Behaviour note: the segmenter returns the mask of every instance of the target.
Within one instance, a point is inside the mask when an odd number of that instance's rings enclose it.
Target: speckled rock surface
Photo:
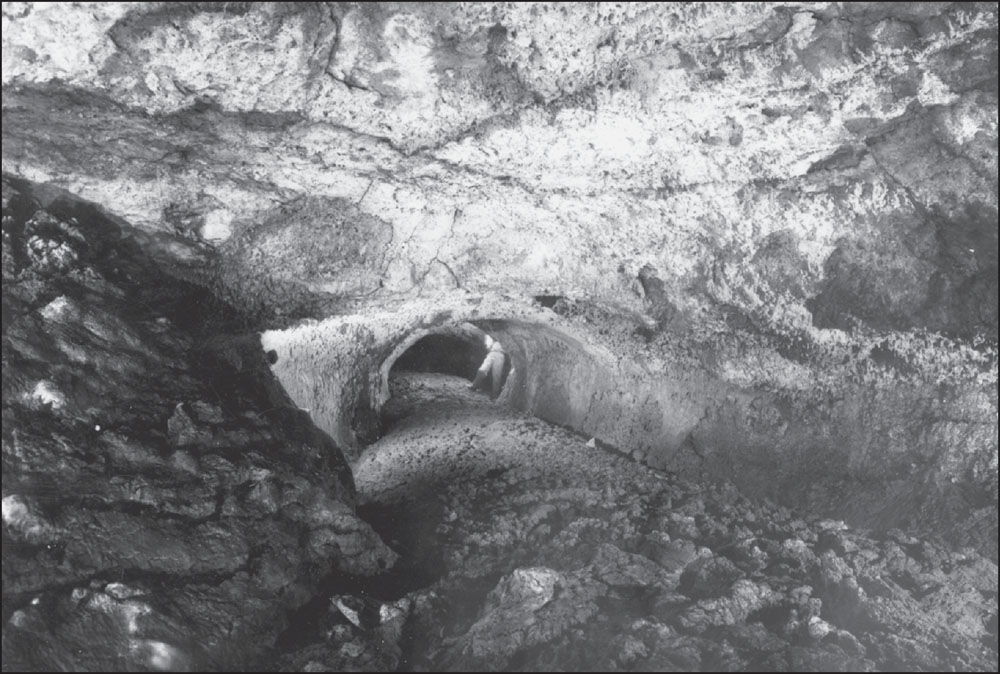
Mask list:
[[[414,567],[410,574],[430,574],[435,581],[406,595],[412,607],[412,630],[401,645],[406,670],[545,671],[893,671],[994,669],[996,661],[996,564],[968,549],[957,553],[897,531],[877,535],[853,529],[840,521],[808,517],[770,503],[746,499],[731,484],[697,485],[586,444],[585,439],[465,391],[462,378],[404,373],[393,380],[393,424],[355,467],[361,509],[399,537],[391,542]]]
[[[382,286],[336,275],[338,264],[291,267],[281,273],[338,297],[457,286],[597,296],[636,306],[628,285],[646,263],[658,269],[675,303],[692,314],[709,298],[748,311],[810,313],[818,326],[850,327],[852,319],[893,329],[917,327],[996,337],[996,7],[986,4],[617,5],[569,6],[558,4],[303,5],[211,3],[53,6],[12,3],[4,11],[4,170],[71,189],[142,227],[179,228],[216,243],[247,229],[265,239],[232,256],[232,265],[278,264],[300,244],[260,226],[274,210],[303,199],[325,198],[331,241],[353,235],[337,218],[349,218],[369,248],[356,262],[370,261]],[[367,237],[369,227],[392,235]]]
[[[237,668],[259,662],[287,621],[287,615],[308,601],[323,576],[375,575],[392,565],[397,557],[355,513],[352,476],[336,446],[294,407],[271,376],[253,334],[241,334],[235,314],[204,291],[166,276],[140,249],[128,231],[108,221],[92,207],[67,199],[33,194],[29,185],[3,184],[3,657],[5,670],[185,670]]]

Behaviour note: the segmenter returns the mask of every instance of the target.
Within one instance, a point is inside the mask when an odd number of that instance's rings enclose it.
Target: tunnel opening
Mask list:
[[[422,423],[424,415],[436,415],[442,406],[453,410],[456,418],[468,411],[473,419],[479,410],[496,419],[505,418],[510,411],[508,398],[496,399],[491,394],[490,378],[479,390],[469,390],[490,351],[490,338],[496,338],[505,349],[498,389],[504,392],[519,353],[515,340],[503,330],[502,322],[485,321],[478,325],[472,322],[453,323],[430,330],[418,329],[403,338],[381,364],[385,396],[378,410],[380,435],[369,439],[362,438],[362,457],[353,464],[356,471],[367,449],[391,435],[406,432],[405,427]],[[448,566],[444,558],[448,547],[436,527],[449,517],[437,486],[410,484],[405,498],[396,499],[385,493],[358,503],[357,512],[399,557],[395,566],[374,577],[352,579],[349,588],[383,602],[393,601],[438,582]],[[307,641],[331,623],[328,608],[331,597],[347,588],[342,578],[335,574],[321,582],[320,593],[292,618],[290,626],[282,636],[284,648]],[[362,396],[358,409],[371,409],[375,398]],[[404,636],[404,656],[414,645]],[[486,477],[491,480],[504,471],[496,469]]]
[[[500,357],[498,368],[486,367],[491,364],[490,347],[494,340],[490,334],[470,322],[445,327],[419,336],[407,346],[404,341],[403,350],[394,360],[390,357],[386,381],[388,397],[382,405],[379,425],[383,435],[409,411],[408,395],[412,394],[414,387],[420,387],[436,378],[447,377],[453,386],[460,386],[459,391],[471,387],[474,393],[485,394],[495,399],[504,388],[512,368],[512,358],[504,351]],[[497,385],[493,385],[493,377],[497,377]],[[480,373],[485,367],[485,375]],[[504,349],[502,341],[499,348]]]
[[[819,517],[838,515],[813,496],[821,486],[859,500],[874,488],[834,483],[836,464],[825,474],[818,467],[814,418],[782,399],[677,372],[652,382],[644,370],[586,332],[551,317],[469,314],[463,319],[441,312],[408,317],[377,338],[378,349],[349,376],[331,380],[360,384],[346,407],[382,417],[381,436],[371,442],[361,441],[351,465],[358,482],[357,512],[400,558],[395,566],[371,578],[324,578],[318,596],[290,619],[280,650],[294,649],[348,623],[330,606],[336,595],[357,594],[377,603],[412,599],[421,604],[400,638],[399,670],[438,664],[440,649],[433,645],[443,631],[463,629],[502,598],[499,590],[517,585],[538,564],[571,570],[587,563],[616,567],[640,556],[697,565],[699,582],[680,590],[696,600],[706,593],[727,593],[735,566],[761,567],[765,573],[806,576],[810,566],[797,558],[801,551],[781,542],[794,532],[820,540],[832,537],[823,527],[846,531],[848,525]],[[784,428],[787,466],[808,460],[812,489],[805,496],[773,501],[775,476],[762,447],[774,445],[773,429]],[[505,394],[498,403],[466,389],[486,354],[485,335],[496,336],[508,353]],[[603,546],[603,534],[586,527],[648,506],[649,513],[638,516],[644,538],[633,546],[631,538]],[[601,611],[612,620],[647,611],[645,598],[625,587]],[[745,619],[754,629],[781,632],[786,622],[782,611],[769,612],[766,605]],[[340,324],[319,329],[346,344],[365,343],[365,330]],[[826,448],[859,444],[852,425],[837,423],[842,430]],[[733,538],[745,529],[772,541],[756,550]],[[699,545],[732,562],[697,562]],[[298,356],[283,347],[269,362],[279,368]],[[877,527],[910,526],[905,520],[888,518]],[[794,455],[788,446],[811,443],[812,451]],[[635,500],[633,485],[642,484],[650,498]],[[604,462],[624,478],[608,482]],[[299,343],[320,343],[306,328]],[[868,545],[866,527],[858,530],[857,545]],[[317,405],[316,397],[299,399],[303,408]],[[838,534],[846,551],[854,534]],[[423,390],[415,390],[411,383],[423,380]],[[618,483],[630,485],[618,496]],[[836,422],[850,417],[846,408]]]
[[[904,527],[915,532],[942,534],[993,554],[978,540],[995,540],[995,528],[977,518],[974,530],[941,526],[941,503],[961,518],[980,505],[960,502],[955,493],[968,493],[969,482],[955,469],[930,492],[922,488],[920,466],[876,449],[899,444],[903,429],[927,428],[921,419],[941,416],[941,407],[958,426],[936,420],[929,441],[939,445],[965,433],[988,448],[989,406],[969,407],[979,392],[958,393],[942,404],[933,382],[918,391],[855,379],[827,401],[824,391],[802,400],[781,390],[749,387],[716,376],[712,360],[690,360],[687,353],[674,354],[674,362],[625,358],[608,342],[526,303],[522,313],[513,315],[508,306],[492,314],[485,307],[414,313],[379,335],[366,322],[305,326],[264,340],[266,349],[277,347],[276,369],[296,400],[343,448],[353,466],[405,418],[422,413],[404,405],[406,380],[418,375],[452,378],[453,388],[447,395],[455,404],[477,400],[465,390],[485,352],[484,336],[493,334],[503,345],[508,357],[505,385],[497,407],[508,407],[569,430],[597,449],[613,451],[656,470],[692,478],[732,480],[744,493],[846,521],[855,526]],[[621,334],[631,334],[630,316],[590,309],[591,318],[620,323]],[[348,369],[328,359],[331,347],[358,355]],[[854,349],[860,373],[880,365],[881,350],[871,358]],[[897,505],[904,492],[921,505],[909,516]],[[816,345],[828,358],[839,357],[843,347]],[[872,414],[878,412],[879,424],[857,423],[859,414]],[[984,416],[956,417],[981,408]],[[988,483],[982,497],[992,505]],[[314,380],[317,368],[331,367]],[[906,483],[899,470],[915,478]]]
[[[429,334],[422,337],[399,357],[390,369],[390,374],[401,372],[436,372],[453,375],[470,379],[486,355],[486,349],[481,338],[475,339],[465,334]]]
[[[534,296],[534,301],[546,308],[553,309],[559,301],[564,299],[564,296],[558,295],[543,294]]]

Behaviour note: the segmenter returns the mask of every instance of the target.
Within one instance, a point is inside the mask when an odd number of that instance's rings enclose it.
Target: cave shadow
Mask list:
[[[445,375],[463,379],[463,385],[472,383],[488,352],[485,342],[486,332],[471,324],[467,323],[424,335],[405,350],[391,365],[388,374],[389,396],[381,411],[380,425],[383,435],[391,430],[394,424],[411,412],[402,380],[406,375],[432,374]],[[507,353],[502,370],[500,390],[502,394],[512,367],[512,357]],[[490,395],[486,390],[468,395]],[[489,383],[488,378],[483,387],[488,389]]]
[[[461,333],[434,333],[423,336],[397,359],[390,370],[390,378],[396,373],[404,371],[409,372],[437,372],[471,379],[487,352],[482,338],[469,332]]]

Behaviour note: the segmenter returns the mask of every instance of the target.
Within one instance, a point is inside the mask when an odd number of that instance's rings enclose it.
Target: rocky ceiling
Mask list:
[[[380,4],[230,3],[7,3],[3,17],[4,172],[69,189],[143,230],[184,236],[191,246],[168,245],[176,257],[199,264],[208,250],[230,261],[235,293],[246,274],[341,301],[444,289],[581,296],[642,309],[634,281],[644,266],[654,267],[679,320],[702,321],[706,304],[731,306],[767,321],[802,327],[925,329],[963,336],[996,335],[997,99],[996,7],[988,3],[590,4],[532,3]],[[290,311],[288,302],[274,300],[271,311]]]
[[[145,554],[172,539],[172,519],[133,549],[98,551],[86,534],[60,539],[53,531],[73,531],[80,503],[98,509],[92,527],[108,539],[143,508],[167,509],[170,518],[193,517],[200,531],[183,554],[200,560],[196,581],[229,580],[180,592],[205,630],[218,629],[208,601],[230,616],[255,582],[273,590],[253,615],[301,606],[331,546],[345,552],[341,568],[371,574],[389,556],[353,512],[348,463],[377,435],[391,364],[422,336],[470,321],[499,335],[512,351],[518,388],[507,403],[595,437],[643,463],[694,478],[730,478],[744,491],[858,523],[933,533],[997,559],[997,5],[991,3],[3,3],[4,340],[4,525],[38,568],[3,576],[18,607],[40,588],[107,581],[118,567],[160,578],[177,570]],[[103,494],[87,476],[75,506],[54,505],[37,493],[38,476],[97,464],[129,473],[176,471],[202,490],[179,499],[126,482]],[[260,546],[229,497],[262,471],[286,481],[293,507],[251,480],[247,506],[277,540],[299,526],[310,543],[285,560],[279,543]],[[73,601],[119,602],[127,625],[128,590],[90,589]],[[326,451],[333,461],[303,482],[294,467],[318,459],[305,445]],[[187,452],[222,443],[231,451],[193,468]],[[266,419],[277,399],[310,412],[276,422]],[[133,377],[149,370],[179,379],[143,389]],[[211,405],[235,370],[248,390],[221,392],[228,404]],[[274,627],[251,621],[240,628],[249,643]],[[92,454],[59,458],[66,443],[90,443]],[[74,430],[46,430],[51,410]],[[261,449],[267,444],[295,445],[280,457]],[[71,572],[57,563],[54,550],[69,550]],[[92,436],[117,416],[117,435]],[[49,448],[27,452],[25,436]],[[273,355],[263,368],[258,341]]]

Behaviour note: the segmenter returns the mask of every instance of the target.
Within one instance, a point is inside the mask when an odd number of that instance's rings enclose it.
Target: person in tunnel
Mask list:
[[[503,383],[502,377],[506,358],[506,354],[501,343],[487,334],[484,339],[488,352],[483,362],[478,369],[473,382],[466,387],[472,390],[478,390],[482,388],[485,381],[489,376],[491,389],[491,399],[496,400],[499,396]]]

